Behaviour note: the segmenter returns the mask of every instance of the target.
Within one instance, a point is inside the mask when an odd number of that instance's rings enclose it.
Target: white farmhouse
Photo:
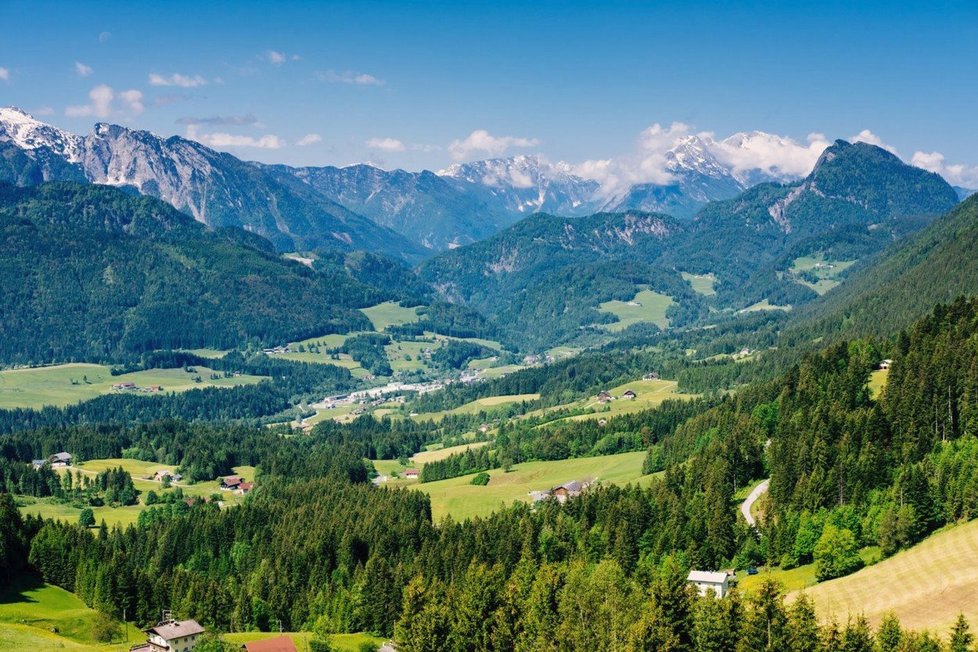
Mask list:
[[[146,630],[147,640],[145,644],[134,646],[130,652],[189,652],[195,648],[200,641],[202,635],[205,631],[203,627],[194,620],[186,620],[182,621],[168,620]]]
[[[727,573],[723,572],[716,572],[692,570],[689,574],[687,580],[695,586],[700,596],[706,596],[708,591],[712,589],[718,599],[726,596],[729,590],[729,577]]]

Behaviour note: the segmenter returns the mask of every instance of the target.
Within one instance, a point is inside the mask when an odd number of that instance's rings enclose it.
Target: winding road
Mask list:
[[[751,513],[751,509],[753,505],[767,490],[769,485],[770,479],[766,479],[755,487],[741,506],[740,510],[748,524],[752,527],[756,525],[756,520]]]

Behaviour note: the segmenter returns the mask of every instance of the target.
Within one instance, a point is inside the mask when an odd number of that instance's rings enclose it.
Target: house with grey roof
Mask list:
[[[191,619],[182,621],[170,620],[162,621],[154,627],[145,630],[147,637],[147,642],[130,648],[130,652],[191,652],[200,642],[205,630],[197,621]]]

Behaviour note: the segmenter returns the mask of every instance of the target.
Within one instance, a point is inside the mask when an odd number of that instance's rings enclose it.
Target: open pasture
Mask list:
[[[472,475],[427,483],[412,482],[411,487],[430,494],[433,518],[438,521],[449,515],[456,520],[486,516],[503,507],[517,501],[530,502],[529,491],[545,490],[562,483],[591,478],[607,483],[622,484],[634,483],[647,484],[654,476],[642,476],[642,466],[645,456],[644,451],[614,455],[553,461],[539,461],[517,464],[508,474],[501,469],[489,470],[490,482],[485,486],[471,485]]]
[[[851,613],[865,615],[871,623],[877,624],[887,612],[893,612],[905,627],[913,629],[930,629],[944,636],[959,614],[963,614],[972,623],[978,622],[978,547],[978,520],[941,530],[913,547],[846,577],[821,583],[804,591],[813,599],[820,618],[825,620]]]
[[[115,390],[111,387],[115,384],[130,382],[141,388],[160,386],[162,393],[179,392],[211,386],[229,387],[260,382],[262,377],[245,375],[225,378],[221,372],[216,372],[206,367],[195,367],[193,372],[187,372],[183,368],[169,369],[154,369],[113,376],[107,366],[94,364],[73,363],[61,365],[0,371],[0,409],[25,408],[40,408],[46,406],[62,407],[107,394],[118,393],[130,393],[142,396],[150,396],[154,394],[137,390]],[[216,374],[219,378],[211,379],[211,374]]]
[[[689,283],[694,292],[704,296],[716,296],[715,285],[717,280],[715,274],[695,274],[682,272],[681,277]]]
[[[651,323],[665,330],[669,327],[669,320],[665,313],[674,303],[672,297],[655,292],[649,289],[645,289],[638,292],[631,301],[624,301],[614,300],[599,304],[599,311],[613,314],[618,318],[617,322],[602,325],[607,331],[618,332],[638,323]]]

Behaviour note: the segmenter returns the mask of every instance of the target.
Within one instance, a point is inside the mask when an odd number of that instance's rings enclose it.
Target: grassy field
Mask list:
[[[10,587],[0,595],[0,650],[51,650],[128,649],[128,645],[122,646],[96,646],[91,634],[91,630],[95,612],[84,605],[82,601],[72,594],[59,588],[45,584],[28,576],[21,576],[13,581]],[[57,628],[58,634],[51,633],[52,628]]]
[[[297,649],[303,651],[308,649],[308,643],[312,638],[312,634],[308,632],[288,632],[282,633],[247,632],[243,633],[230,633],[222,635],[222,639],[237,646],[247,642],[269,639],[284,635],[292,639]],[[357,633],[353,634],[334,634],[330,638],[331,649],[337,652],[359,652],[360,646],[368,642],[378,646],[383,644],[386,640],[364,633]]]
[[[773,310],[792,311],[792,305],[777,305],[771,304],[766,298],[762,301],[758,302],[739,311],[740,314],[748,313],[752,312]]]
[[[878,398],[886,384],[888,377],[889,369],[880,369],[871,373],[869,384],[869,388],[871,396],[874,400]]]
[[[616,399],[609,403],[603,404],[599,403],[594,395],[569,404],[528,412],[527,417],[540,416],[561,409],[584,409],[595,411],[565,418],[575,420],[607,418],[618,415],[636,412],[657,407],[664,401],[670,399],[686,399],[695,398],[695,395],[683,394],[678,391],[678,384],[672,380],[642,380],[634,381],[606,390]],[[631,400],[619,398],[628,390],[636,392],[636,398]]]
[[[62,473],[69,471],[92,476],[107,469],[121,466],[132,475],[134,487],[141,492],[139,504],[119,507],[104,506],[92,508],[97,524],[104,520],[109,527],[117,526],[124,527],[136,523],[140,512],[147,508],[144,502],[146,493],[151,490],[160,495],[179,487],[187,498],[201,496],[206,498],[216,493],[220,495],[225,506],[237,505],[244,498],[229,491],[220,490],[219,481],[215,480],[193,484],[174,483],[172,489],[164,490],[161,483],[145,479],[159,470],[176,470],[173,466],[128,459],[93,460],[75,465],[67,469],[57,469]],[[36,514],[48,519],[77,522],[81,512],[81,508],[50,498],[35,498],[19,496],[17,500],[21,513]],[[235,473],[242,476],[248,481],[254,481],[256,468],[247,466],[233,468]]]
[[[440,448],[436,448],[418,453],[411,458],[413,462],[418,465],[422,465],[444,459],[454,454],[463,452],[469,449],[481,448],[489,443],[484,441],[482,442],[474,442],[470,444],[463,444],[455,446]]]
[[[470,485],[472,475],[429,483],[411,483],[412,488],[428,493],[431,498],[433,518],[437,521],[449,515],[456,520],[488,515],[494,511],[516,501],[529,501],[528,491],[543,490],[568,481],[592,478],[609,483],[619,484],[636,483],[647,484],[654,476],[642,476],[641,470],[645,455],[643,451],[615,455],[554,461],[522,463],[516,466],[508,474],[500,469],[489,471],[491,479],[487,486]]]
[[[614,300],[599,304],[599,311],[611,313],[618,317],[618,321],[610,324],[603,324],[604,328],[612,332],[618,332],[638,323],[652,323],[663,329],[669,328],[669,321],[666,315],[667,309],[674,304],[673,299],[666,295],[658,293],[648,289],[644,289],[636,294],[633,300],[626,302]]]
[[[199,357],[207,359],[218,359],[224,357],[229,351],[206,348],[200,348],[198,349],[188,349],[185,351]]]
[[[483,398],[475,400],[450,410],[420,414],[411,418],[417,421],[433,420],[438,421],[449,415],[464,414],[477,414],[483,411],[490,411],[496,408],[517,403],[533,401],[540,399],[540,394],[521,394],[517,395],[503,395]]]
[[[823,583],[805,591],[813,599],[820,617],[827,619],[834,616],[844,621],[847,613],[864,614],[874,625],[889,611],[895,613],[905,628],[928,629],[944,634],[960,612],[973,623],[978,622],[978,535],[978,520],[938,532],[914,547],[849,576]]]
[[[111,386],[118,383],[133,382],[139,387],[158,385],[162,387],[164,392],[178,392],[211,386],[228,387],[260,382],[264,378],[245,375],[236,377],[211,379],[212,369],[197,366],[195,372],[189,373],[182,368],[174,369],[154,369],[115,376],[111,375],[109,367],[95,364],[74,363],[56,366],[0,371],[0,409],[21,408],[40,408],[48,405],[61,407],[115,392]],[[194,382],[199,375],[201,383]]]
[[[796,258],[793,262],[790,271],[796,278],[797,282],[807,286],[821,296],[841,283],[841,275],[856,262],[855,260],[847,261],[837,261],[826,259],[821,253],[816,255]],[[817,282],[813,282],[803,279],[799,276],[805,272],[810,272],[818,278]]]
[[[15,579],[0,595],[0,650],[43,652],[62,650],[85,652],[127,652],[131,645],[144,640],[144,635],[131,623],[128,628],[129,641],[110,644],[97,644],[92,637],[92,627],[96,613],[74,595],[57,587],[45,584],[27,575]],[[383,644],[384,640],[364,633],[336,634],[330,637],[331,648],[339,652],[357,652],[363,643]],[[279,633],[243,632],[222,634],[221,638],[237,647],[246,642],[268,639],[283,635]],[[306,650],[312,634],[307,632],[286,632],[300,650]]]
[[[687,281],[695,292],[704,296],[716,296],[715,288],[716,278],[714,274],[693,274],[682,272],[681,275],[683,279]]]
[[[401,306],[396,302],[386,302],[368,308],[360,309],[366,315],[373,325],[375,331],[380,332],[392,325],[396,326],[418,321],[418,307],[406,308]]]
[[[494,379],[525,369],[526,367],[522,365],[513,364],[511,365],[502,365],[495,367],[486,368],[481,372],[481,377],[487,379]]]
[[[809,564],[786,570],[778,568],[761,568],[758,575],[750,576],[742,572],[738,573],[739,589],[746,593],[752,592],[765,580],[772,579],[780,583],[787,592],[795,592],[815,586],[817,583],[815,571],[815,564]],[[859,551],[864,563],[868,565],[876,563],[880,557],[880,551],[878,547],[868,547]]]

